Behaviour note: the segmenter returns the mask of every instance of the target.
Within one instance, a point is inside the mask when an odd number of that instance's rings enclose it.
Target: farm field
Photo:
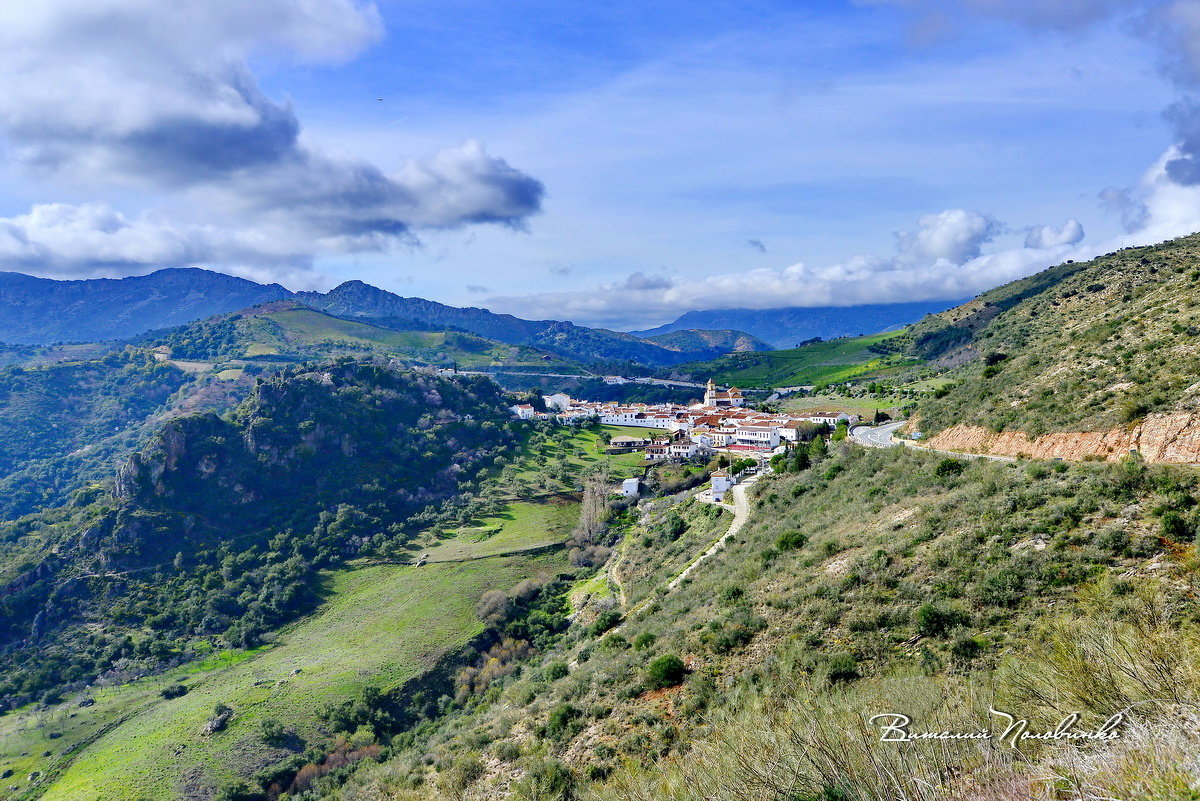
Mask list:
[[[257,730],[263,719],[273,717],[306,741],[316,735],[311,713],[325,704],[354,696],[367,683],[387,690],[421,673],[446,652],[464,644],[483,628],[473,610],[481,594],[488,589],[505,589],[541,571],[554,572],[567,566],[560,553],[531,556],[504,556],[463,563],[430,564],[423,567],[377,566],[333,572],[329,577],[329,601],[316,613],[283,631],[276,645],[257,653],[244,653],[212,668],[194,667],[185,681],[191,691],[172,701],[157,696],[159,689],[184,676],[184,670],[97,695],[95,707],[79,708],[76,700],[39,715],[27,710],[0,718],[0,734],[7,748],[39,754],[48,749],[60,754],[82,744],[79,754],[47,786],[26,781],[30,772],[55,770],[54,757],[22,761],[19,779],[26,787],[45,786],[40,797],[57,801],[118,801],[177,798],[186,787],[215,786],[234,776],[233,767],[253,768],[285,757],[289,751],[262,743]],[[235,716],[226,730],[205,738],[200,732],[218,702],[234,708]],[[63,721],[80,721],[70,734],[48,739]],[[89,743],[88,735],[108,725],[113,727]],[[32,792],[16,798],[39,796]]]
[[[876,353],[869,348],[903,333],[889,332],[861,337],[850,337],[815,343],[789,350],[729,354],[707,363],[683,365],[680,369],[690,370],[696,376],[712,376],[718,383],[746,388],[763,388],[834,383],[876,374],[883,375],[898,368],[918,363],[895,356]]]
[[[577,496],[565,494],[550,497],[538,502],[511,502],[503,512],[480,520],[477,526],[459,529],[454,532],[455,536],[430,548],[429,562],[461,561],[563,543],[577,522],[580,505]]]

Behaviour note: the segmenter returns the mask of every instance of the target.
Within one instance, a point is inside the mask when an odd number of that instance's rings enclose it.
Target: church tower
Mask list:
[[[715,406],[717,393],[716,386],[714,380],[710,377],[707,383],[707,387],[704,396],[704,406]]]

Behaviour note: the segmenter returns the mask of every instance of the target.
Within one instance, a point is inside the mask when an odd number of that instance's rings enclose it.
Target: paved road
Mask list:
[[[851,427],[849,434],[850,438],[857,443],[870,447],[893,447],[901,444],[916,449],[958,457],[1010,462],[1017,461],[1014,457],[941,450],[932,448],[909,440],[899,440],[894,438],[893,433],[906,422],[896,421],[875,427],[862,425]]]
[[[900,443],[893,438],[893,433],[907,421],[896,421],[874,427],[863,425],[854,426],[849,430],[849,435],[852,440],[869,447],[891,447]]]
[[[746,494],[746,488],[758,480],[761,474],[756,474],[742,483],[735,485],[731,490],[734,502],[734,517],[727,532],[701,554],[693,559],[684,570],[667,585],[669,589],[675,589],[697,566],[711,557],[724,547],[725,542],[737,533],[745,524],[749,516],[749,506]]]

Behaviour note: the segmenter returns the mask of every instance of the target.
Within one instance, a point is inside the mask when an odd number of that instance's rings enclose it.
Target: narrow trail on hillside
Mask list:
[[[675,589],[700,565],[717,554],[724,546],[727,541],[742,529],[749,517],[750,510],[746,489],[761,476],[756,475],[732,488],[734,517],[728,529],[702,552],[698,554],[670,581],[664,587],[660,585],[653,590],[643,599],[633,606],[628,608],[624,588],[620,585],[619,580],[614,580],[620,589],[620,599],[624,618],[628,619],[656,600],[662,595]],[[711,502],[719,508],[729,509],[728,504]],[[617,632],[624,624],[612,629]]]
[[[731,490],[734,500],[733,508],[734,518],[725,534],[719,538],[705,551],[696,557],[667,585],[668,589],[673,590],[688,577],[695,568],[713,556],[723,548],[726,541],[738,533],[748,520],[750,511],[745,489],[759,479],[759,475],[755,475],[742,484],[735,485]]]

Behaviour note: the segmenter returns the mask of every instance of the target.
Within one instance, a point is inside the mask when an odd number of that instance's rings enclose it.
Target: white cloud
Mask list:
[[[412,239],[412,229],[492,223],[518,227],[541,207],[542,184],[487,153],[478,141],[444,149],[427,160],[409,160],[393,173],[354,158],[333,158],[301,138],[301,125],[291,104],[268,99],[247,67],[250,58],[326,61],[351,58],[383,34],[375,5],[361,0],[176,0],[17,0],[0,5],[0,132],[11,158],[28,173],[94,194],[127,188],[175,199],[174,214],[187,210],[185,220],[138,219],[116,227],[120,234],[83,228],[104,218],[95,205],[77,207],[62,248],[52,239],[38,239],[29,269],[52,262],[58,270],[86,272],[98,264],[175,264],[196,254],[216,262],[293,265],[324,253],[382,250]],[[50,208],[64,214],[66,206],[48,205],[6,221],[12,230],[40,230]],[[91,256],[78,246],[89,240],[106,248]]]
[[[637,272],[623,282],[588,291],[541,293],[524,296],[492,298],[489,308],[529,317],[564,317],[582,323],[629,329],[662,323],[686,311],[701,309],[844,305],[962,298],[1029,274],[1047,266],[1080,255],[1075,246],[1083,228],[1073,219],[1060,226],[1039,226],[1033,229],[1044,233],[1046,242],[984,255],[980,250],[1005,228],[989,215],[961,209],[953,209],[920,217],[917,228],[896,233],[896,251],[890,257],[860,256],[822,267],[799,263],[781,268],[762,268],[698,278],[679,278],[647,284]]]
[[[1029,227],[1025,240],[1025,248],[1042,249],[1077,244],[1083,240],[1085,233],[1082,225],[1076,218],[1069,218],[1061,226],[1044,225]]]
[[[982,246],[991,240],[1002,228],[997,221],[986,215],[961,209],[951,209],[936,214],[921,216],[916,231],[904,231],[897,234],[898,247],[897,262],[917,265],[945,261],[960,264],[979,255]]]

